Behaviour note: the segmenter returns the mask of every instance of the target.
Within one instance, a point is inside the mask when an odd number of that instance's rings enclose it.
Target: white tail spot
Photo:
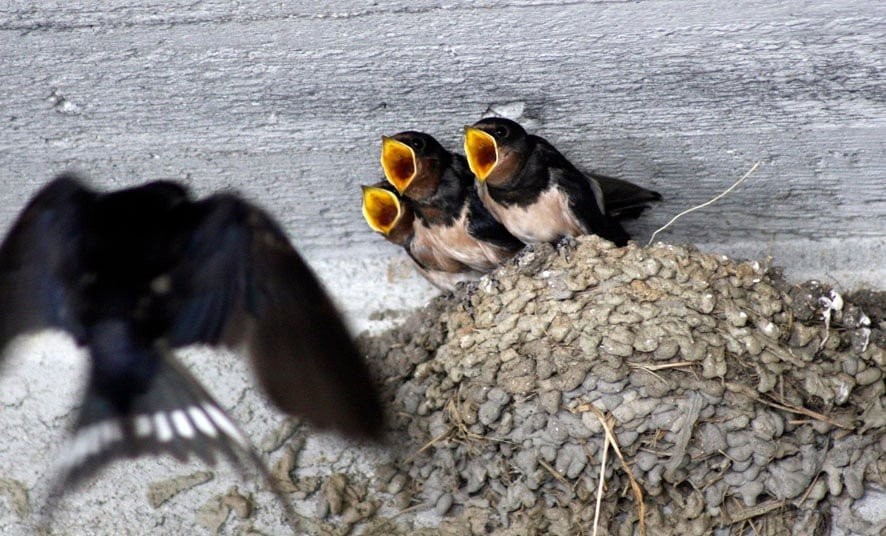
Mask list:
[[[169,415],[175,428],[179,435],[186,438],[193,438],[195,435],[195,431],[183,410],[175,410]]]
[[[219,428],[227,435],[242,445],[247,447],[248,443],[233,423],[221,410],[210,404],[206,403],[202,406],[206,412]]]
[[[92,443],[97,441],[93,438],[92,427],[81,430],[68,441],[65,449],[58,464],[63,467],[72,467],[80,464],[94,450]]]
[[[156,433],[157,440],[162,443],[172,440],[174,436],[173,430],[164,412],[156,412],[153,417]]]
[[[137,415],[134,419],[134,430],[135,436],[140,438],[148,436],[152,434],[153,427],[151,417],[148,415]]]
[[[188,410],[188,412],[197,429],[206,435],[215,438],[217,435],[217,431],[215,427],[207,416],[205,412],[198,407],[192,405]]]
[[[86,427],[77,431],[73,437],[67,441],[64,450],[56,464],[62,468],[76,466],[89,457],[102,451],[106,445],[116,440],[122,439],[122,432],[119,425],[116,421],[104,421]]]
[[[98,425],[94,425],[81,430],[83,431],[74,438],[75,442],[74,449],[75,453],[78,458],[85,458],[99,451],[101,446],[101,431]]]
[[[122,440],[123,436],[121,427],[118,421],[106,421],[100,424],[101,428],[101,437],[100,442],[103,447],[113,442]]]

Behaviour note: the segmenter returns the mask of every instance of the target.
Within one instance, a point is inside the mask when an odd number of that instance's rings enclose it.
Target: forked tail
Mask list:
[[[52,488],[41,525],[49,526],[54,509],[66,492],[72,490],[115,460],[150,455],[169,454],[182,462],[194,454],[209,465],[215,465],[217,453],[223,454],[245,477],[247,467],[258,471],[281,503],[293,528],[297,526],[297,515],[249,441],[236,423],[191,374],[170,355],[160,353],[158,369],[144,392],[132,394],[124,410],[100,391],[93,374],[71,435],[63,444],[56,462],[57,481]]]

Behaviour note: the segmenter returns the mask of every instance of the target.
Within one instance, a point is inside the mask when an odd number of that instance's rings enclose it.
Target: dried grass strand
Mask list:
[[[601,465],[601,472],[594,523],[594,533],[596,535],[599,510],[602,497],[602,487],[605,475],[605,469],[606,453],[610,444],[628,478],[637,504],[638,524],[638,534],[641,536],[646,536],[646,523],[645,521],[646,509],[642,488],[637,480],[636,480],[630,467],[625,460],[621,452],[613,432],[610,424],[601,410],[592,404],[588,404],[588,409],[594,413],[603,428],[605,435]]]
[[[690,208],[679,213],[663,226],[655,231],[651,236],[646,246],[652,245],[658,233],[665,230],[681,217],[685,215],[708,206],[721,199],[727,195],[737,187],[752,174],[756,171],[756,170],[762,163],[758,161],[739,179],[727,189],[708,201],[699,205]]]

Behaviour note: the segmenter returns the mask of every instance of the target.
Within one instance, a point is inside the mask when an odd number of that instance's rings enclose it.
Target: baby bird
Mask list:
[[[503,118],[485,118],[466,128],[464,146],[470,168],[477,178],[477,189],[484,206],[515,236],[525,242],[553,242],[565,237],[573,237],[584,234],[596,234],[621,246],[625,246],[630,236],[616,220],[623,218],[635,217],[646,208],[645,203],[661,199],[660,194],[619,179],[582,173],[548,142],[542,138],[529,134],[516,122]]]
[[[383,139],[381,162],[387,179],[402,196],[410,200],[416,219],[412,250],[429,249],[436,258],[449,258],[482,273],[489,272],[521,250],[524,244],[505,229],[481,203],[474,186],[474,179],[463,156],[451,153],[441,146],[438,141],[428,134],[412,131],[406,131]]]
[[[483,274],[446,255],[436,255],[440,251],[424,247],[414,241],[416,220],[410,200],[400,197],[388,182],[382,181],[371,186],[362,186],[363,202],[362,209],[365,220],[372,229],[381,234],[391,243],[403,247],[412,260],[417,271],[430,282],[443,291],[453,291],[458,283],[477,280]]]

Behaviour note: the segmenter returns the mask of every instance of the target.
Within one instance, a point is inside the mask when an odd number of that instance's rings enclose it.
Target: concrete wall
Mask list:
[[[385,310],[389,319],[435,294],[432,289],[410,273],[400,253],[369,232],[360,215],[358,185],[378,180],[380,136],[409,128],[430,131],[452,148],[460,146],[461,127],[492,111],[509,115],[554,142],[580,166],[654,187],[667,199],[632,228],[642,240],[677,212],[715,196],[759,160],[763,165],[742,187],[714,206],[686,217],[659,238],[739,256],[770,256],[794,278],[819,277],[849,288],[862,284],[884,287],[886,260],[886,4],[871,1],[769,2],[752,0],[597,2],[535,1],[445,2],[418,0],[377,3],[345,2],[233,3],[220,1],[159,1],[136,9],[122,2],[3,3],[0,10],[0,228],[5,229],[35,189],[61,170],[81,170],[99,187],[118,187],[156,178],[181,178],[200,193],[235,187],[276,214],[361,329]],[[74,398],[66,379],[80,369],[72,358],[57,362],[53,345],[6,368],[0,383],[0,428],[8,431],[0,448],[0,474],[33,485],[41,476]],[[84,503],[84,522],[112,528],[101,512],[128,511],[130,492],[115,493],[113,480],[99,480],[96,491],[105,503],[93,511]],[[235,376],[223,381],[239,386],[222,403],[240,401],[236,414],[250,426],[256,395]],[[0,528],[17,527],[14,515],[0,508]],[[157,512],[148,510],[131,519],[156,524]],[[149,479],[164,478],[168,468],[149,468]],[[167,529],[184,519],[169,513]]]
[[[234,186],[268,207],[286,222],[295,242],[312,258],[382,257],[394,253],[369,232],[360,217],[357,185],[378,179],[379,135],[413,127],[432,132],[451,147],[460,146],[460,128],[491,109],[511,114],[553,141],[580,166],[653,186],[668,198],[639,228],[647,233],[676,213],[720,192],[758,160],[764,165],[746,185],[716,206],[688,217],[661,239],[692,242],[740,255],[772,255],[798,277],[832,275],[847,286],[859,281],[881,282],[886,226],[886,89],[882,48],[886,7],[870,1],[812,2],[478,2],[446,3],[415,0],[368,6],[358,2],[301,2],[298,8],[268,2],[231,8],[230,2],[156,2],[152,8],[130,8],[122,2],[61,3],[55,8],[8,4],[0,22],[0,70],[2,203],[0,221],[3,227],[37,186],[62,169],[81,169],[101,185],[118,186],[160,177],[185,179],[200,192]]]

